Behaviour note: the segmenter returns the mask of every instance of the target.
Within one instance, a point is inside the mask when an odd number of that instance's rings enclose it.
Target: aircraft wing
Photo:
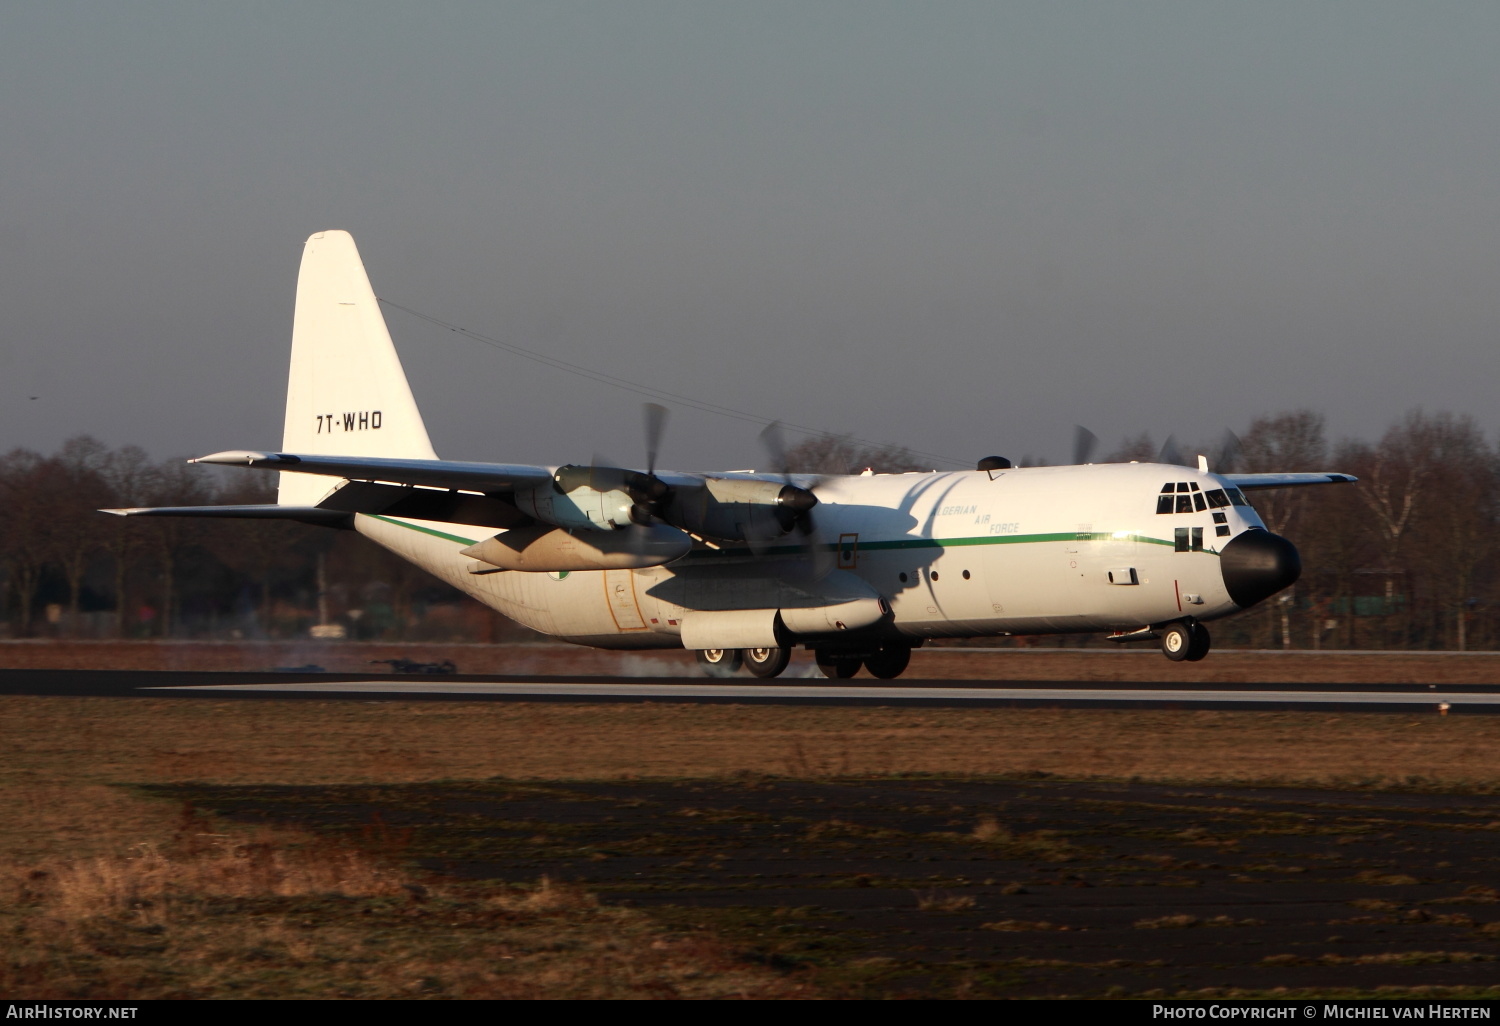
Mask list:
[[[1354,483],[1358,480],[1355,476],[1347,474],[1322,472],[1301,472],[1293,473],[1221,474],[1222,479],[1243,490],[1248,490],[1326,484]]]
[[[232,450],[197,458],[194,463],[321,475],[344,480],[315,505],[263,505],[184,507],[150,507],[104,510],[117,515],[287,519],[334,527],[351,527],[354,514],[379,515],[503,528],[523,527],[534,521],[514,504],[515,491],[553,482],[555,469],[543,466],[482,463],[413,458],[393,458]],[[735,472],[705,475],[658,471],[656,477],[669,487],[686,492],[704,489],[710,477],[780,484],[788,482],[811,488],[818,482],[815,477]],[[634,473],[613,468],[599,468],[613,474]]]

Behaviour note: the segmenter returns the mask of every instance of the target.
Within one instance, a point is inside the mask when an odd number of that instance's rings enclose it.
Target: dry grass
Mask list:
[[[746,773],[815,776],[838,774],[1045,774],[1131,779],[1493,789],[1500,787],[1500,718],[1427,714],[1063,709],[929,709],[739,706],[353,702],[7,697],[0,697],[0,796],[17,814],[0,826],[0,855],[76,857],[114,851],[170,829],[176,812],[134,800],[112,784],[193,781],[225,784],[403,782],[501,777],[539,779],[720,776]]]
[[[800,988],[765,970],[745,963],[712,938],[666,936],[640,913],[603,907],[586,891],[543,878],[537,886],[458,890],[418,880],[393,861],[365,850],[292,832],[214,833],[212,822],[190,817],[167,844],[141,844],[128,854],[0,867],[0,922],[10,940],[0,961],[0,992],[29,998],[348,997],[572,998],[794,996]]]
[[[795,992],[783,976],[737,961],[710,936],[671,936],[638,912],[598,906],[586,895],[553,882],[485,894],[451,892],[404,869],[389,857],[290,834],[235,835],[212,824],[185,830],[179,807],[140,796],[127,785],[189,781],[219,784],[409,782],[492,778],[677,778],[756,774],[1047,774],[1144,779],[1500,789],[1500,717],[1146,710],[812,708],[808,707],[186,700],[0,697],[0,799],[9,813],[0,823],[0,928],[10,940],[0,965],[0,990],[25,997],[310,996],[484,996],[775,995]],[[1003,848],[1024,843],[1031,858],[1064,851],[1061,838],[1013,832],[986,815],[972,827],[972,837]],[[833,839],[858,827],[831,820],[817,830]]]
[[[1166,780],[1398,785],[1420,784],[1491,789],[1500,783],[1500,718],[1427,714],[1063,709],[925,709],[636,704],[437,703],[50,698],[0,696],[0,740],[8,757],[0,768],[0,786],[26,786],[32,807],[53,818],[72,788],[124,781],[246,783],[403,782],[500,777],[541,779],[718,776],[742,773],[820,776],[843,774],[1047,774]]]
[[[970,895],[957,895],[939,890],[932,890],[925,892],[914,892],[918,909],[923,911],[956,912],[972,909],[976,904],[976,899]]]

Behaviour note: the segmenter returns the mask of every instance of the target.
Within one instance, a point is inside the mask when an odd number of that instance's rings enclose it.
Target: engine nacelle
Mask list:
[[[725,540],[766,541],[777,539],[791,530],[800,516],[812,508],[818,502],[811,492],[794,485],[768,481],[706,477],[701,487],[690,489],[674,487],[670,501],[660,515],[667,522],[699,535]]]
[[[548,572],[646,568],[669,563],[687,554],[693,545],[691,539],[680,530],[659,524],[648,526],[633,525],[618,531],[568,530],[548,525],[537,524],[510,530],[463,549],[464,554],[501,569],[531,572]]]
[[[513,502],[520,510],[536,519],[559,527],[597,531],[622,529],[632,525],[631,510],[635,503],[627,487],[627,479],[633,472],[610,468],[582,467],[570,465],[558,468],[551,484],[516,490]]]

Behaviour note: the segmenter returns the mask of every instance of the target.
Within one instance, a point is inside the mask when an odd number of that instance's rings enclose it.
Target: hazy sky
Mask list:
[[[1472,414],[1494,436],[1500,351],[1500,3],[1124,3],[648,2],[50,3],[0,9],[0,445],[49,449],[79,431],[166,455],[279,445],[293,294],[302,241],[320,228],[352,231],[381,297],[574,363],[760,414],[967,459],[993,453],[1067,459],[1073,423],[1089,425],[1109,446],[1126,432],[1208,439],[1259,414],[1308,405],[1327,413],[1331,433],[1372,437],[1413,405]],[[388,319],[440,455],[516,463],[641,459],[639,396],[553,371],[388,310]],[[662,463],[683,468],[761,464],[754,425],[675,409]]]

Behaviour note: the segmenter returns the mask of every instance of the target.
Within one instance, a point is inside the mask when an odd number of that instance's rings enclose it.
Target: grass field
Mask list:
[[[734,706],[179,700],[0,697],[0,798],[11,812],[0,830],[6,945],[0,988],[15,996],[788,996],[821,994],[1158,992],[1203,980],[1145,980],[1003,960],[1004,973],[972,953],[944,968],[874,942],[837,946],[826,906],[777,892],[782,914],[759,897],[708,916],[670,890],[627,904],[617,883],[590,883],[589,865],[616,866],[612,847],[572,822],[583,782],[648,790],[588,798],[602,823],[631,820],[630,808],[681,810],[668,792],[857,780],[849,808],[815,795],[801,812],[767,810],[770,834],[832,849],[785,846],[799,873],[827,883],[830,859],[897,859],[906,869],[870,876],[876,893],[995,944],[1057,913],[1000,914],[992,907],[1012,877],[1050,881],[1058,845],[1074,844],[1097,860],[1132,831],[1082,821],[1056,835],[1007,821],[1003,806],[974,799],[1012,781],[1131,781],[1185,787],[1301,787],[1362,794],[1415,794],[1436,805],[1489,806],[1500,783],[1500,718],[1474,716],[1086,710],[975,710]],[[1369,950],[1337,958],[1405,957],[1448,982],[1412,984],[1471,992],[1495,945],[1481,918],[1469,916],[1465,945]],[[560,789],[519,826],[507,821],[481,871],[455,872],[442,855],[475,828],[464,801],[520,801],[516,788]],[[724,837],[709,838],[681,859],[675,829],[654,812],[622,849],[725,872]],[[909,827],[933,812],[923,800],[896,806],[879,827],[860,811],[899,781],[968,788],[936,826]],[[1302,987],[1333,963],[1316,954],[1254,948],[1258,958],[1286,956],[1287,985]],[[992,866],[914,877],[914,863],[959,856]],[[1345,867],[1351,879],[1401,860],[1392,852],[1367,851]],[[1167,843],[1144,853],[1172,866],[1193,862]],[[1171,909],[1143,919],[1222,919]],[[1363,885],[1354,900],[1391,901],[1391,893]],[[1221,830],[1262,836],[1254,821]],[[1408,831],[1386,845],[1419,847]],[[1058,803],[1096,801],[1058,792]]]

